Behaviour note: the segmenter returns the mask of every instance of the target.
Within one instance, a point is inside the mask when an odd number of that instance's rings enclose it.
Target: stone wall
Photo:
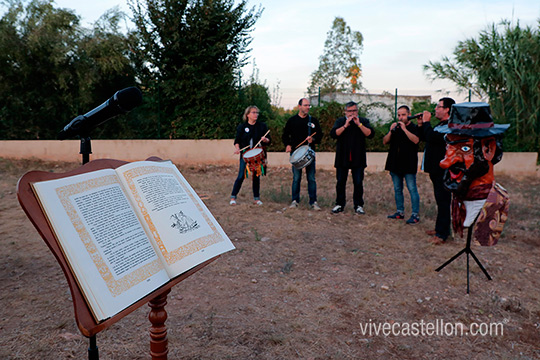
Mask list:
[[[173,161],[176,165],[237,165],[239,156],[234,154],[233,139],[227,140],[92,140],[92,152],[90,160],[108,158],[130,161],[143,160],[151,156],[155,156]],[[81,162],[82,158],[79,152],[81,143],[77,140],[56,141],[56,140],[36,141],[0,141],[0,158],[28,159],[32,158],[53,161]],[[495,172],[518,175],[535,175],[540,176],[540,171],[537,165],[537,153],[511,153],[505,152],[502,161],[495,166]],[[384,170],[387,153],[381,152],[368,153],[368,172],[378,172]],[[284,167],[289,167],[289,155],[284,152],[269,152],[268,157],[269,166]],[[334,158],[335,154],[331,152],[317,152],[317,169],[333,170]],[[421,164],[422,154],[419,153],[419,164]]]

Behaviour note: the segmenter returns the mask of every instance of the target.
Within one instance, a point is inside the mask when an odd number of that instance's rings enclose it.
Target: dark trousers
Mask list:
[[[246,163],[242,156],[240,158],[239,171],[236,179],[234,183],[231,195],[231,198],[236,198],[241,188],[244,179],[246,168]],[[252,181],[252,185],[254,200],[260,200],[260,177],[256,176],[251,173]]]
[[[430,174],[430,178],[433,184],[434,194],[437,206],[437,215],[435,227],[435,231],[441,238],[446,239],[450,235],[451,215],[451,194],[444,186],[442,173],[440,174]]]
[[[358,206],[364,206],[363,194],[363,190],[364,168],[356,167],[357,168],[350,168],[353,181],[354,190],[353,191],[353,203],[355,208]],[[346,202],[346,186],[349,170],[348,168],[336,168],[336,177],[337,181],[336,186],[336,205],[340,205],[344,207]]]

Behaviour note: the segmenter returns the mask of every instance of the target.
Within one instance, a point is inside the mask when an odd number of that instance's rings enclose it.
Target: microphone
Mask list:
[[[142,103],[142,93],[137,87],[130,87],[118,91],[109,99],[99,106],[83,115],[80,115],[75,118],[58,133],[58,140],[62,140],[79,135],[87,135],[89,131],[113,117],[118,115],[127,113]]]

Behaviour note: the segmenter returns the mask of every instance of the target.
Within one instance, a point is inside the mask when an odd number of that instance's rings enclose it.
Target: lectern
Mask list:
[[[150,328],[150,349],[151,359],[156,360],[167,359],[168,350],[167,331],[165,323],[167,316],[165,309],[168,294],[172,287],[206,266],[217,258],[217,256],[201,264],[182,274],[115,315],[101,322],[96,322],[61,249],[31,187],[31,183],[36,182],[56,179],[102,169],[110,168],[114,169],[127,163],[124,161],[109,159],[100,159],[89,162],[78,168],[66,173],[53,173],[41,171],[31,171],[25,174],[19,181],[17,187],[17,197],[23,209],[59,263],[67,280],[72,296],[76,322],[82,334],[91,339],[91,349],[93,341],[95,347],[95,335],[118,321],[147,302],[151,309],[149,314]],[[162,160],[154,156],[146,160],[155,161]],[[94,358],[97,358],[97,347]],[[92,357],[89,348],[89,356]]]

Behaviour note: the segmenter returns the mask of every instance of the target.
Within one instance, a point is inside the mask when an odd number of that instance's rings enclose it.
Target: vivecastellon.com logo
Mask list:
[[[472,323],[467,325],[457,322],[458,323],[447,322],[441,319],[437,319],[434,321],[426,321],[422,320],[415,322],[374,322],[370,319],[368,322],[359,324],[361,335],[370,337],[377,336],[436,336],[504,336],[504,325],[508,322],[506,319],[501,322],[483,323]]]

